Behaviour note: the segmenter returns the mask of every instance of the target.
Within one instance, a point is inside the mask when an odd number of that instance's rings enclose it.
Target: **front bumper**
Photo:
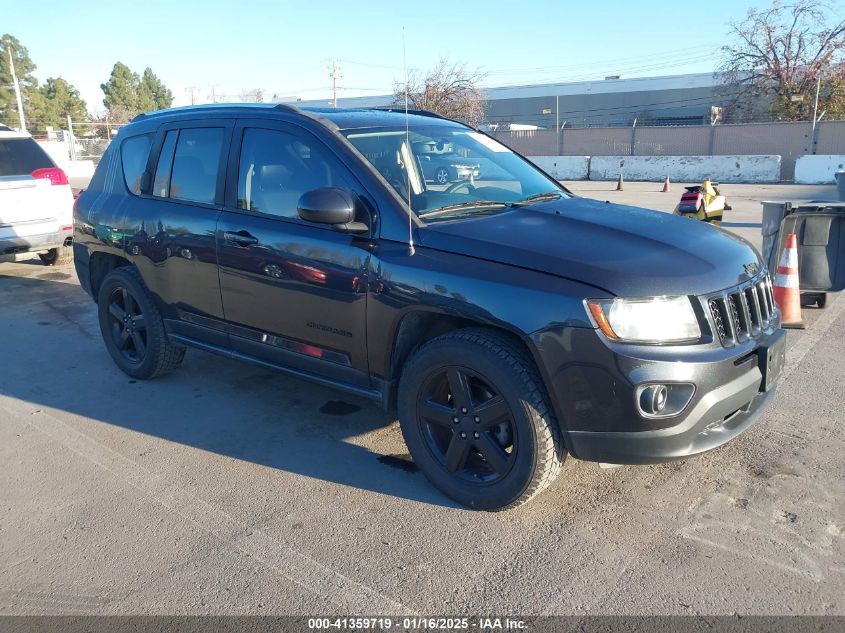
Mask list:
[[[682,459],[711,450],[727,442],[754,424],[772,400],[777,384],[764,391],[760,348],[774,343],[785,334],[774,326],[758,338],[726,350],[720,344],[658,347],[637,346],[609,343],[598,331],[578,328],[535,333],[534,340],[540,355],[543,372],[568,451],[578,459],[618,464],[646,464]],[[677,415],[665,418],[648,418],[637,407],[637,385],[661,383],[693,383],[695,391],[686,407]]]
[[[18,236],[6,238],[0,238],[0,261],[5,261],[18,259],[18,256],[34,253],[39,253],[63,246],[71,239],[72,234],[68,231],[59,231],[57,232],[21,237]]]
[[[649,464],[682,459],[712,450],[726,443],[756,423],[776,392],[776,386],[765,392],[760,392],[762,373],[755,367],[744,375],[706,394],[687,415],[683,423],[666,429],[638,432],[599,432],[575,431],[568,433],[568,447],[574,456],[584,460],[620,464]]]

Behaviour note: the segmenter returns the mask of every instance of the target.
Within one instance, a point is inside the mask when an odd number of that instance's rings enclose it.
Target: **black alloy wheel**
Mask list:
[[[126,361],[132,364],[140,364],[145,358],[147,351],[147,329],[145,317],[137,301],[126,287],[117,287],[112,292],[109,298],[108,310],[109,316],[109,330],[114,344]]]
[[[433,373],[419,394],[418,419],[422,434],[431,453],[444,469],[466,481],[480,485],[492,483],[507,475],[513,465],[517,447],[512,425],[510,407],[489,379],[468,368],[460,366],[448,366]]]
[[[557,477],[566,455],[560,432],[541,378],[527,348],[517,338],[496,330],[478,327],[452,331],[430,340],[414,351],[402,369],[398,393],[398,411],[401,430],[411,455],[423,474],[439,489],[453,499],[472,508],[495,511],[516,507],[528,501],[545,489]]]

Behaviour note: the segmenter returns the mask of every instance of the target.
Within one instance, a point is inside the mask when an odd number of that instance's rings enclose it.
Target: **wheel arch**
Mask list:
[[[388,392],[385,396],[385,403],[391,411],[395,409],[399,381],[404,365],[413,353],[427,342],[446,333],[463,329],[480,328],[505,337],[525,351],[527,358],[533,362],[545,385],[548,385],[546,373],[540,361],[539,353],[529,335],[510,324],[483,319],[473,315],[450,313],[434,309],[422,309],[418,307],[406,311],[397,318],[389,338],[388,358],[386,363]]]
[[[88,273],[88,280],[92,298],[96,302],[102,282],[111,271],[122,266],[134,266],[130,261],[118,255],[99,251],[91,252],[89,260]]]

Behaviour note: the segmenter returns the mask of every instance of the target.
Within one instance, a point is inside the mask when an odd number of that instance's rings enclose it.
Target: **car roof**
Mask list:
[[[319,108],[299,108],[292,104],[255,103],[233,104],[229,103],[187,106],[167,109],[141,114],[134,118],[132,122],[189,118],[206,115],[213,116],[246,116],[279,114],[306,117],[333,128],[344,130],[357,128],[394,127],[405,123],[405,109],[367,109]],[[415,125],[427,124],[462,127],[462,124],[429,112],[414,110],[408,110],[408,122]]]
[[[11,139],[32,138],[28,132],[25,132],[13,130],[5,126],[0,126],[0,139]]]

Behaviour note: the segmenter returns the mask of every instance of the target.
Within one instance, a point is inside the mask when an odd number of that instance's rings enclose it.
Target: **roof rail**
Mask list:
[[[428,110],[408,109],[407,113],[410,114],[452,121],[450,118]],[[379,107],[367,108],[367,109],[380,111],[406,113],[406,111],[405,107],[391,106],[386,107]]]
[[[251,108],[268,110],[273,109],[280,109],[293,112],[299,112],[298,108],[285,104],[259,103],[214,103],[210,104],[201,104],[168,108],[139,114],[132,118],[131,122],[138,121],[164,115],[195,111],[220,111],[228,109]]]

